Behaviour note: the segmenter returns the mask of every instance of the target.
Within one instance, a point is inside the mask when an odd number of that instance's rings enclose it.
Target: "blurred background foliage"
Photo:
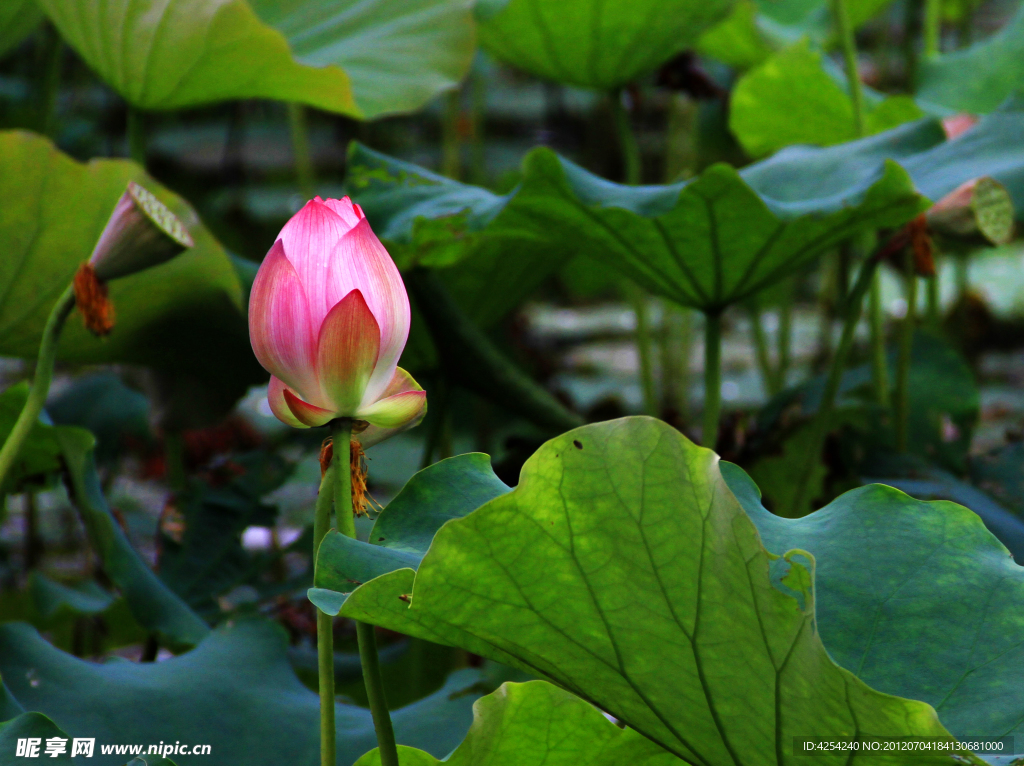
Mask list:
[[[0,619],[29,621],[57,649],[81,657],[155,660],[202,642],[199,670],[235,653],[249,658],[246,673],[275,673],[282,690],[316,685],[310,530],[322,433],[292,431],[270,416],[263,372],[250,353],[245,316],[249,285],[281,226],[310,196],[354,196],[406,276],[415,316],[403,363],[428,390],[431,411],[422,426],[368,451],[370,492],[385,506],[419,468],[468,450],[492,454],[496,476],[514,487],[524,460],[549,436],[578,424],[646,412],[707,443],[705,389],[722,402],[717,452],[748,469],[776,514],[799,516],[872,478],[969,506],[1022,561],[1024,508],[1018,489],[1024,456],[1024,258],[1010,212],[999,213],[1006,236],[935,238],[935,271],[909,307],[900,263],[883,263],[873,311],[860,320],[821,451],[812,432],[867,233],[884,237],[968,179],[992,176],[1020,219],[1024,210],[1024,7],[1008,0],[848,0],[862,92],[848,86],[834,8],[820,0],[635,0],[624,2],[517,0],[176,0],[154,15],[151,1],[7,0],[0,12],[0,436],[7,434],[25,397],[41,328],[52,303],[90,249],[128,179],[144,184],[182,218],[198,244],[178,260],[115,283],[116,331],[100,341],[72,318],[61,342],[59,376],[0,507]],[[471,702],[514,672],[459,650],[383,631],[384,674],[393,708],[416,702],[442,722],[430,731],[411,712],[396,725],[408,742],[443,757],[463,738]],[[0,627],[1,673],[59,666],[62,656],[17,627]],[[365,703],[351,622],[337,620],[338,688],[355,705]],[[909,378],[905,445],[877,393],[878,375],[896,379]],[[114,664],[97,680],[126,705],[140,692],[117,681]],[[982,121],[950,143],[942,124],[964,111]],[[710,337],[720,341],[720,378],[702,384]],[[368,719],[352,712],[349,755],[368,737]],[[280,763],[290,739],[286,725],[261,758]],[[908,311],[919,328],[902,356],[897,347]],[[269,722],[288,716],[269,703],[258,713]],[[156,712],[131,723],[142,740]],[[679,252],[701,265],[687,271]]]

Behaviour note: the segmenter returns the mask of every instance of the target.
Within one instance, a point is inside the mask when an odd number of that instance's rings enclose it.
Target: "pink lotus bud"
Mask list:
[[[101,283],[131,274],[167,261],[193,245],[193,241],[181,220],[150,192],[130,180],[126,190],[117,203],[88,261]]]
[[[400,274],[359,208],[346,197],[340,200],[316,198],[289,220],[263,262],[253,284],[249,305],[250,340],[257,359],[272,375],[269,388],[269,405],[278,419],[295,427],[316,427],[343,416],[364,422],[360,441],[366,445],[417,423],[426,412],[426,394],[407,372],[397,367],[410,327],[410,304]]]
[[[967,113],[961,113],[942,118],[942,124],[948,141],[954,139],[971,129],[978,121],[978,117]]]

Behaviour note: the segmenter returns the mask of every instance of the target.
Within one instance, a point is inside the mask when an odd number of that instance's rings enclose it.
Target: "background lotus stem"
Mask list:
[[[768,396],[771,397],[778,393],[777,376],[770,358],[768,343],[761,321],[761,313],[759,307],[756,303],[748,306],[749,320],[751,324],[751,336],[754,344],[756,359],[763,385]]]
[[[442,174],[455,180],[460,180],[462,165],[461,158],[462,151],[460,131],[461,109],[461,88],[457,87],[449,91],[445,96],[442,123]]]
[[[865,133],[864,107],[862,89],[857,66],[857,54],[853,28],[850,22],[845,0],[831,0],[831,7],[833,18],[843,54],[849,91],[853,106],[855,136],[861,138]]]
[[[665,301],[663,305],[662,331],[660,335],[661,379],[662,406],[665,411],[676,414],[684,423],[688,418],[689,363],[692,346],[692,311]]]
[[[129,157],[136,163],[144,168],[146,167],[146,147],[147,143],[144,114],[134,106],[129,105],[127,111],[126,134]]]
[[[626,297],[632,306],[636,317],[636,330],[635,339],[639,360],[641,388],[643,393],[644,413],[654,417],[658,415],[657,399],[655,393],[646,295],[644,289],[629,282],[624,288]],[[615,126],[623,159],[625,180],[628,185],[638,185],[641,181],[641,158],[638,145],[630,123],[630,118],[622,103],[623,90],[612,91],[611,104]]]
[[[378,743],[382,766],[399,766],[395,736],[385,697],[373,625],[356,621],[357,638],[364,681]],[[355,538],[350,469],[352,422],[351,418],[340,418],[332,422],[334,489],[334,504],[339,532]],[[322,741],[321,766],[335,766],[334,748],[333,641],[328,650],[319,650],[319,671],[321,687],[321,735]],[[318,642],[331,632],[332,619],[318,610]],[[325,706],[330,708],[330,732],[326,731]],[[331,698],[325,701],[324,690],[325,679],[330,685]],[[329,738],[330,761],[324,749]]]
[[[53,139],[56,135],[56,116],[64,49],[63,41],[58,33],[48,25],[42,30],[45,37],[44,49],[42,57],[43,61],[39,103],[39,131]]]
[[[888,369],[886,357],[884,316],[881,304],[881,279],[880,274],[876,268],[871,279],[869,306],[872,380],[876,403],[888,409],[890,403]]]
[[[706,448],[715,449],[717,442],[721,404],[721,312],[705,313],[704,396],[704,406],[702,420],[702,443]]]
[[[790,516],[802,516],[805,505],[813,498],[807,497],[815,467],[821,459],[843,373],[852,348],[855,329],[860,317],[863,300],[871,285],[877,266],[877,258],[869,257],[864,261],[855,284],[846,301],[844,321],[840,342],[830,368],[818,410],[810,426],[813,430],[813,438],[805,456],[805,464],[801,472],[792,508],[787,510]]]
[[[310,145],[306,112],[304,105],[290,101],[287,105],[289,127],[296,177],[300,192],[304,201],[311,199],[315,196],[315,174]]]
[[[623,287],[624,292],[633,309],[636,321],[635,338],[638,353],[640,378],[644,413],[653,417],[658,417],[659,410],[654,381],[647,295],[644,290],[631,282],[626,282]]]
[[[46,400],[51,384],[59,337],[65,321],[75,306],[75,298],[73,286],[69,284],[56,303],[50,313],[43,331],[38,353],[34,379],[26,401],[11,431],[0,450],[0,486],[2,486],[7,475],[17,458],[24,443],[38,419]]]
[[[937,272],[926,279],[927,311],[927,318],[929,325],[935,327],[939,325],[941,320],[940,291],[939,278],[938,270]]]
[[[630,185],[636,185],[641,183],[641,157],[638,144],[630,123],[630,118],[622,103],[623,97],[623,90],[619,89],[611,92],[611,106],[616,133],[618,138],[623,161],[625,182]]]
[[[318,687],[320,700],[320,722],[321,766],[335,766],[336,752],[334,651],[333,644],[333,618],[317,608]],[[344,456],[338,456],[341,450],[335,449],[332,463],[325,472],[321,482],[315,508],[313,558],[316,563],[318,548],[330,527],[333,492],[342,481],[334,481],[341,458],[345,459],[344,482],[350,485],[350,476],[347,464],[349,448],[346,435]]]
[[[913,252],[908,247],[905,259],[905,280],[907,311],[902,325],[897,366],[895,410],[894,415],[895,445],[897,452],[906,453],[908,445],[909,408],[909,378],[916,313],[917,278]]]
[[[925,0],[923,31],[923,52],[925,60],[939,55],[940,49],[941,23],[941,10],[942,0]]]
[[[776,388],[778,392],[786,388],[788,371],[791,359],[792,318],[793,300],[792,290],[794,286],[791,282],[789,293],[785,301],[780,308],[777,348]]]

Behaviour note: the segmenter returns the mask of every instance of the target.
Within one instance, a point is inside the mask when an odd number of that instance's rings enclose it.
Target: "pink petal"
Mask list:
[[[297,274],[306,292],[311,317],[315,326],[319,327],[323,319],[342,295],[329,295],[327,279],[336,244],[353,226],[320,199],[316,198],[308,203],[285,224],[278,237],[284,244],[285,251]],[[356,286],[352,285],[344,293]]]
[[[286,255],[284,246],[279,239],[271,249],[260,267],[252,287],[249,304],[249,323],[251,346],[262,367],[305,396],[318,395],[315,373],[315,350],[316,328],[312,323],[305,294],[295,270]]]
[[[321,393],[325,400],[331,402],[336,416],[354,416],[364,398],[366,388],[378,359],[380,332],[378,325],[361,292],[357,289],[352,291],[333,307],[320,328],[317,351],[317,367]]]
[[[361,444],[365,448],[381,442],[399,433],[415,426],[421,422],[427,411],[426,401],[417,416],[397,427],[388,427],[372,424],[359,434],[354,436]],[[397,367],[395,374],[384,393],[383,398],[407,392],[418,392],[423,390],[407,371]]]
[[[298,428],[306,428],[307,426],[296,418],[289,407],[284,397],[286,388],[284,383],[279,379],[272,375],[268,388],[268,402],[271,410],[276,417],[281,421],[290,426]]]
[[[283,397],[288,407],[296,418],[306,426],[315,427],[324,425],[337,416],[332,411],[315,406],[304,401],[293,394],[287,387],[283,392]]]
[[[933,213],[958,208],[964,208],[970,206],[973,196],[974,190],[977,185],[979,179],[975,178],[965,182],[942,198],[929,209],[928,213]]]
[[[328,207],[340,216],[349,227],[354,227],[365,215],[359,206],[351,202],[350,198],[346,196],[341,199],[328,199],[322,203]]]
[[[363,401],[369,403],[378,399],[391,380],[408,337],[411,316],[409,301],[399,271],[385,249],[371,229],[366,219],[361,219],[337,244],[330,266],[329,288],[338,299],[354,288],[360,290],[380,329],[380,349],[376,367],[369,381]]]
[[[399,428],[409,423],[425,411],[426,395],[425,391],[408,391],[378,400],[372,404],[359,410],[357,417],[374,425],[386,428]]]
[[[941,119],[942,123],[948,141],[956,138],[971,129],[978,121],[979,117],[966,113],[961,113]]]

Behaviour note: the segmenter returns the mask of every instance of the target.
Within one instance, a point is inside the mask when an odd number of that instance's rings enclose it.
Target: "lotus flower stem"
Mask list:
[[[906,255],[905,275],[907,311],[902,324],[897,367],[895,409],[894,414],[895,446],[898,453],[906,453],[908,445],[909,411],[909,378],[913,340],[916,318],[917,278],[913,253],[909,248]]]
[[[297,182],[302,196],[307,199],[312,198],[315,193],[315,177],[314,166],[312,161],[305,107],[302,104],[291,102],[287,104],[290,135],[292,146]]]
[[[395,736],[385,696],[373,626],[356,620],[357,639],[364,681],[378,743],[382,766],[399,766]],[[332,422],[334,489],[335,510],[339,532],[355,538],[350,470],[352,418],[339,418]],[[321,686],[321,729],[322,743],[326,744],[326,737],[330,739],[330,761],[326,756],[322,745],[322,766],[334,766],[333,644],[328,652],[322,649],[318,653],[321,685],[328,675],[331,697],[325,701],[323,686]],[[318,640],[330,634],[332,619],[318,610]],[[326,731],[324,707],[330,707],[330,732]]]
[[[321,766],[335,766],[336,749],[335,706],[335,684],[333,636],[333,622],[332,617],[317,608],[318,687],[320,699]],[[335,450],[334,459],[323,475],[315,508],[313,559],[316,563],[318,548],[330,527],[332,503],[337,485],[343,482],[335,482],[339,457]],[[349,471],[345,469],[344,475],[349,478]],[[351,480],[346,478],[345,484]]]
[[[61,295],[51,311],[44,328],[39,348],[34,379],[27,399],[11,431],[0,450],[0,486],[2,486],[7,475],[17,458],[23,445],[37,421],[45,403],[51,384],[60,333],[67,318],[75,306],[75,295],[73,286],[69,285]]]
[[[820,460],[826,437],[828,433],[841,380],[852,348],[855,329],[860,318],[863,299],[871,286],[879,259],[870,255],[863,263],[854,286],[848,295],[844,308],[844,322],[840,341],[830,368],[818,410],[810,426],[813,430],[813,437],[805,456],[805,463],[800,475],[792,506],[786,514],[793,517],[802,515],[807,504],[812,498],[808,497],[811,479]]]
[[[721,404],[721,313],[705,313],[705,339],[704,382],[704,405],[702,421],[702,443],[706,448],[715,449],[718,435]]]

